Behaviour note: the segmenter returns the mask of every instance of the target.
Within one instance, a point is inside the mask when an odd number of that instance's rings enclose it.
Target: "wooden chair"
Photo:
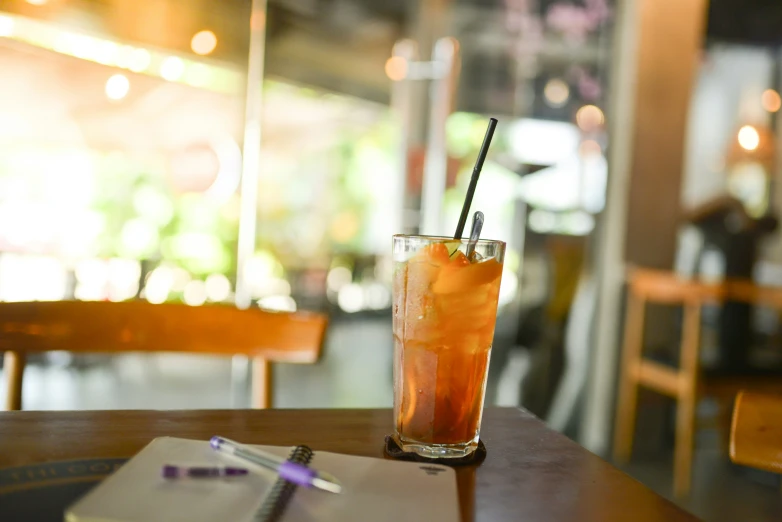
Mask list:
[[[638,387],[643,386],[675,399],[677,403],[674,456],[674,494],[679,497],[687,495],[690,489],[695,425],[695,407],[700,396],[707,392],[724,404],[724,413],[730,413],[729,407],[738,391],[743,388],[766,391],[782,389],[782,382],[776,377],[729,375],[704,379],[699,368],[700,352],[701,310],[704,304],[721,302],[729,299],[782,310],[782,289],[754,285],[751,281],[730,280],[716,285],[680,278],[671,272],[637,269],[631,272],[628,283],[628,298],[623,355],[614,438],[614,458],[618,463],[626,462],[631,454],[636,416]],[[683,306],[684,316],[679,368],[673,368],[645,358],[642,353],[644,319],[646,303],[653,303]]]
[[[736,399],[731,425],[730,442],[730,457],[733,462],[742,465],[749,466],[763,470],[782,474],[782,395],[775,395],[755,393],[740,391]]]
[[[674,458],[674,493],[678,496],[686,495],[690,488],[695,422],[695,410],[698,397],[701,312],[703,305],[710,302],[720,302],[725,296],[725,286],[701,283],[682,279],[668,272],[638,269],[631,272],[628,284],[628,298],[621,372],[619,387],[613,452],[615,460],[620,463],[627,461],[631,454],[636,417],[638,388],[642,386],[677,400]],[[642,354],[645,310],[647,303],[683,306],[684,312],[679,367],[675,368],[644,358]]]
[[[171,352],[225,355],[245,355],[253,358],[253,406],[265,408],[272,406],[271,362],[313,363],[318,359],[327,323],[325,316],[312,313],[279,313],[262,311],[258,309],[240,310],[234,307],[217,305],[196,307],[178,304],[164,304],[154,305],[139,301],[111,303],[105,302],[58,301],[43,302],[0,303],[0,352],[5,352],[4,365],[7,382],[6,409],[17,410],[22,408],[22,381],[27,353],[63,350],[84,353],[151,352]]]

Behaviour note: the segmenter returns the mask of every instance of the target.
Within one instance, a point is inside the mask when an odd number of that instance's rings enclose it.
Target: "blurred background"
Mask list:
[[[93,300],[239,304],[273,310],[326,312],[331,319],[324,354],[318,365],[275,365],[275,407],[391,407],[391,234],[395,232],[449,235],[455,224],[489,115],[501,120],[472,206],[487,215],[483,236],[508,242],[486,404],[525,407],[598,454],[610,454],[620,372],[627,269],[638,265],[713,282],[738,277],[766,287],[782,287],[782,244],[774,213],[782,201],[782,164],[777,160],[782,54],[782,4],[773,0],[250,0],[0,0],[0,301]],[[24,383],[25,409],[221,408],[249,406],[248,360],[174,355],[77,356],[56,351],[31,360]],[[782,510],[778,476],[730,466],[718,426],[697,433],[692,495],[677,501],[706,520],[779,520]],[[704,367],[745,375],[782,376],[779,309],[748,305],[705,308],[700,359]],[[636,455],[626,470],[666,496],[671,496],[672,400],[640,394]],[[648,315],[646,345],[663,358],[677,353],[682,315],[662,310]],[[698,417],[719,417],[715,401],[699,402]]]

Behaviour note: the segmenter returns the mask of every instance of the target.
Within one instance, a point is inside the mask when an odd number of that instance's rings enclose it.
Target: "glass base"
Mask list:
[[[442,444],[424,443],[404,438],[396,434],[395,439],[402,451],[415,453],[420,456],[433,459],[462,458],[471,454],[478,448],[478,437],[471,441],[457,444]]]

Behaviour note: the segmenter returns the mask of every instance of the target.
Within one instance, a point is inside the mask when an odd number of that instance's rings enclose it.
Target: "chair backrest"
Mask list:
[[[634,268],[629,271],[628,281],[631,291],[646,301],[663,304],[682,304],[688,302],[711,302],[716,303],[728,300],[749,303],[755,305],[768,307],[774,309],[782,309],[782,287],[756,285],[753,281],[745,279],[731,279],[716,283],[701,282],[695,279],[685,279],[672,272],[641,268]]]
[[[761,394],[743,391],[738,394],[735,404],[731,427],[730,442],[730,458],[735,463],[782,474],[782,395]]]
[[[714,284],[683,278],[673,272],[641,268],[632,268],[628,274],[628,298],[624,346],[626,364],[630,366],[627,371],[646,386],[670,396],[679,398],[692,396],[696,393],[699,362],[702,308],[705,303],[721,303],[726,297],[726,286],[721,283]],[[643,357],[644,326],[647,303],[675,306],[681,306],[683,310],[683,320],[678,369],[672,369]]]
[[[227,355],[245,355],[259,360],[255,368],[258,378],[268,374],[268,362],[312,363],[318,359],[327,323],[324,315],[300,312],[294,313],[270,312],[255,309],[241,310],[231,306],[213,305],[195,307],[179,304],[150,304],[142,301],[106,302],[59,301],[42,302],[0,303],[0,351],[6,351],[8,390],[7,409],[19,409],[21,401],[21,378],[26,353],[63,350],[73,352],[97,353],[138,352],[176,352]],[[263,407],[270,405],[269,386],[263,386],[261,400],[254,396],[256,404]]]
[[[726,290],[725,285],[720,283],[712,284],[683,278],[672,272],[640,268],[630,269],[628,279],[630,291],[641,300],[654,303],[675,305],[680,304],[701,304],[707,302],[720,302],[725,298]]]
[[[727,288],[730,298],[735,301],[748,303],[753,305],[766,307],[777,310],[782,309],[782,288],[770,286],[759,286],[748,280],[732,280],[727,282]]]

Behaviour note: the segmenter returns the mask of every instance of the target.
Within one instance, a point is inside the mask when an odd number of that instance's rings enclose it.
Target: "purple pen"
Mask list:
[[[163,478],[168,479],[193,478],[233,477],[248,475],[249,470],[245,468],[226,466],[180,466],[167,464],[163,466],[162,471]]]
[[[280,477],[298,485],[316,488],[334,493],[340,493],[342,489],[338,481],[332,476],[297,463],[288,461],[276,456],[241,444],[219,436],[214,436],[210,441],[211,447],[216,450],[234,456],[243,460],[277,472]]]

